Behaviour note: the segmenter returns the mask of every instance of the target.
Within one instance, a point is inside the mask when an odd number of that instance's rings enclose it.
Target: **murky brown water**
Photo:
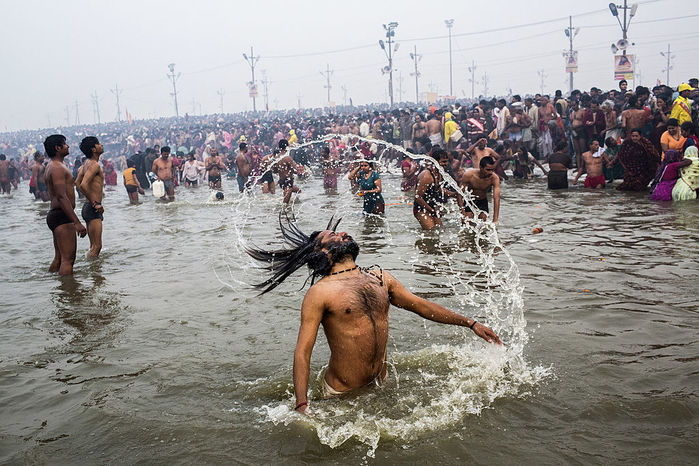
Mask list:
[[[303,423],[290,414],[292,352],[295,345],[302,273],[275,292],[258,299],[245,284],[261,277],[239,253],[238,234],[253,235],[261,245],[274,238],[279,198],[262,198],[251,212],[238,202],[233,180],[224,184],[229,203],[208,205],[205,190],[179,191],[175,204],[157,204],[149,197],[142,206],[129,206],[122,188],[107,194],[103,258],[90,263],[84,257],[88,240],[80,240],[75,279],[60,279],[45,271],[54,253],[44,219],[47,205],[31,202],[25,183],[12,199],[0,198],[0,296],[0,463],[301,463],[324,462],[556,464],[565,463],[690,463],[699,459],[699,341],[698,268],[699,203],[656,204],[639,195],[579,190],[552,193],[538,180],[526,183],[506,182],[499,236],[519,268],[528,342],[504,367],[493,362],[503,356],[475,342],[469,332],[428,322],[401,310],[392,310],[390,350],[394,376],[386,390],[362,394],[347,402],[319,406],[319,421]],[[321,227],[334,211],[346,212],[342,226],[362,245],[361,263],[383,265],[416,292],[463,312],[482,316],[471,304],[492,291],[476,280],[474,296],[453,286],[455,274],[479,270],[468,256],[476,243],[451,222],[442,236],[421,234],[407,204],[388,205],[386,222],[360,217],[361,201],[347,194],[331,197],[320,194],[320,180],[310,180],[296,208],[304,228]],[[327,345],[321,334],[313,357],[313,377],[328,359]],[[387,204],[404,202],[397,189],[398,180],[389,176],[385,180]],[[544,227],[544,234],[531,235],[533,226]],[[495,268],[508,265],[500,254]]]

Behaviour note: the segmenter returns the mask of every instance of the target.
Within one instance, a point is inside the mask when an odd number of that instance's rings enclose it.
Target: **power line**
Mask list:
[[[225,93],[224,89],[219,89],[217,92],[218,95],[220,99],[220,113],[223,114],[224,112],[224,101],[223,96],[224,98]]]
[[[243,54],[244,59],[247,61],[251,69],[251,80],[248,84],[249,88],[249,95],[252,99],[253,105],[253,111],[256,112],[256,98],[258,93],[257,90],[255,78],[255,67],[260,58],[260,56],[255,57],[253,48],[251,45],[250,52],[250,56],[244,53]]]
[[[414,67],[414,71],[410,75],[415,77],[415,102],[419,104],[419,78],[421,74],[418,70],[418,62],[422,59],[422,55],[418,54],[415,45],[414,47],[414,51],[410,53],[410,57],[413,61]]]
[[[99,107],[99,101],[97,93],[95,90],[91,96],[93,105],[93,116],[96,120],[98,124],[101,124],[100,114]]]

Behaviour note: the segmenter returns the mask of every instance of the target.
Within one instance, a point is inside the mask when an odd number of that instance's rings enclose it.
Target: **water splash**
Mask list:
[[[494,347],[474,338],[470,330],[464,330],[458,344],[429,346],[413,351],[396,351],[396,335],[392,335],[394,350],[388,354],[393,373],[385,387],[333,400],[321,400],[321,384],[319,375],[309,394],[312,414],[306,417],[293,411],[293,392],[290,384],[287,390],[287,399],[266,404],[256,409],[263,418],[275,424],[303,423],[315,430],[321,443],[336,448],[353,439],[367,446],[369,456],[373,456],[382,439],[404,442],[414,441],[424,434],[461,423],[466,416],[479,414],[498,398],[526,396],[530,389],[550,373],[548,369],[529,365],[524,356],[527,336],[519,271],[514,261],[501,242],[494,223],[475,219],[471,222],[447,221],[440,232],[419,233],[419,241],[431,241],[436,246],[425,253],[418,250],[406,261],[413,266],[413,274],[425,267],[439,274],[458,304],[455,311],[476,318],[495,330],[507,345],[503,348]],[[281,209],[290,208],[300,223],[315,228],[333,214],[343,216],[344,229],[359,227],[363,217],[358,211],[353,196],[338,189],[339,195],[326,205],[318,205],[319,199],[297,202],[288,207],[282,206],[279,197],[250,193],[235,200],[233,206],[235,240],[226,260],[228,275],[240,291],[240,283],[260,281],[250,278],[250,270],[259,267],[244,251],[245,245],[261,240],[250,236],[249,222],[264,222],[276,231],[276,218]],[[465,202],[474,212],[478,212],[470,192],[465,192],[430,156],[411,154],[401,147],[382,141],[352,136],[351,138],[378,144],[376,164],[386,170],[385,157],[392,150],[414,159],[429,162],[443,175],[443,184],[463,196]],[[294,147],[290,151],[348,137],[344,135],[331,134]],[[394,244],[391,224],[387,218],[382,221],[383,241]],[[385,182],[384,194],[398,188]],[[286,154],[282,154],[270,162],[270,170]],[[417,223],[411,216],[405,221]],[[218,274],[220,282],[229,286]]]

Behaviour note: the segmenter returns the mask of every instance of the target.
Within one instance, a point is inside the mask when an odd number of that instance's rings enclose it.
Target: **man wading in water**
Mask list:
[[[467,327],[480,337],[491,343],[501,344],[500,339],[490,328],[471,319],[455,313],[441,306],[414,295],[389,273],[380,269],[374,270],[359,267],[355,262],[359,252],[359,245],[345,232],[335,232],[339,221],[333,223],[332,218],[326,230],[313,232],[309,237],[289,221],[286,226],[279,221],[284,239],[294,248],[271,251],[247,248],[247,252],[255,259],[269,263],[272,277],[254,287],[264,290],[262,294],[272,291],[290,275],[304,265],[310,267],[312,280],[320,279],[306,292],[301,309],[301,322],[294,356],[293,377],[297,411],[306,412],[308,408],[307,395],[311,357],[319,326],[322,325],[331,351],[331,357],[323,378],[324,398],[341,395],[362,387],[381,385],[387,374],[388,311],[391,304],[415,313],[422,317],[436,322]]]

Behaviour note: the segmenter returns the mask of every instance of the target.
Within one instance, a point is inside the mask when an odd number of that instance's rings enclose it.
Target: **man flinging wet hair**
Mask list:
[[[245,249],[253,258],[267,263],[272,275],[269,279],[255,286],[264,294],[274,289],[290,275],[305,265],[309,266],[312,285],[304,297],[301,310],[301,322],[294,356],[293,377],[297,411],[304,412],[309,408],[307,395],[311,356],[319,327],[322,323],[331,352],[331,357],[323,378],[324,397],[337,396],[362,387],[382,385],[387,373],[388,312],[391,304],[415,313],[426,319],[441,323],[469,327],[477,335],[491,343],[502,344],[497,335],[486,326],[412,294],[391,274],[378,268],[361,268],[355,262],[359,252],[359,245],[346,232],[336,232],[339,221],[331,220],[325,230],[306,235],[292,221],[283,222],[280,216],[281,235],[293,248],[272,251],[250,248]]]

